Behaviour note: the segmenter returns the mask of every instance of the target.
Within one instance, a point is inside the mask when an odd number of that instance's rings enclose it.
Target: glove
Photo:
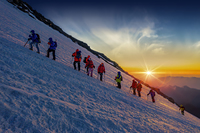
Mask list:
[[[31,35],[28,36],[31,37]]]
[[[30,38],[28,38],[28,41],[32,39]]]
[[[100,74],[100,72],[97,73]]]
[[[92,67],[95,68],[95,66]]]

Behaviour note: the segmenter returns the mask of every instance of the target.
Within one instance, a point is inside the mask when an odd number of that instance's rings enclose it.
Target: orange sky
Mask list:
[[[147,74],[145,73],[148,71],[152,72],[152,76],[153,75],[158,78],[159,77],[173,76],[174,77],[180,76],[185,77],[200,77],[200,69],[199,71],[198,67],[190,67],[192,68],[187,67],[183,67],[179,66],[181,67],[172,67],[174,68],[167,67],[169,68],[165,67],[161,67],[154,70],[152,69],[147,69],[149,70],[142,68],[138,68],[122,67],[122,68],[130,74],[134,76],[139,78],[140,77],[146,77]]]

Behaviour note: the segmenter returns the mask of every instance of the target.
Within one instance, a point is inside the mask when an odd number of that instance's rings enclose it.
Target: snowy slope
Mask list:
[[[172,133],[177,132],[183,133],[187,132],[200,133],[200,119],[186,112],[184,117],[181,115],[177,106],[160,96],[156,94],[156,103],[152,103],[149,97],[146,96],[149,90],[145,86],[142,91],[142,97],[140,98],[129,93],[129,88],[131,84],[132,78],[122,73],[123,78],[121,91],[115,87],[114,78],[118,70],[103,61],[62,35],[40,22],[31,18],[31,17],[15,8],[5,0],[0,0],[0,90],[0,132],[4,133],[11,132],[27,132],[36,133],[63,132],[84,133],[103,132],[155,132],[168,132]],[[85,74],[84,63],[81,63],[81,72],[73,70],[71,54],[78,48],[82,51],[82,57],[90,55],[96,67],[93,77],[89,77]],[[34,51],[30,51],[28,45],[24,48],[23,46],[27,40],[29,33],[33,28],[38,34],[39,32],[42,42],[40,45],[41,54],[36,54],[36,49],[34,46]],[[49,37],[58,40],[58,47],[56,51],[56,61],[51,60],[52,56],[48,59],[45,55],[48,48],[47,42]],[[97,73],[96,69],[101,62],[104,62],[106,70],[105,82],[101,82],[97,79]]]

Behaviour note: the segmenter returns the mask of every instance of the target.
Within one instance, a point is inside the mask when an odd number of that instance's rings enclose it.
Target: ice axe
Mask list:
[[[24,44],[24,48],[25,47],[29,40],[27,40],[28,41]]]

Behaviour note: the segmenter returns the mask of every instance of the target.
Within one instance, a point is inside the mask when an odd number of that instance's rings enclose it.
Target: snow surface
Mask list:
[[[144,132],[161,133],[168,132],[173,133],[178,132],[183,133],[200,133],[200,119],[186,112],[184,116],[180,114],[177,106],[157,94],[156,97],[156,103],[152,103],[150,97],[146,96],[150,88],[143,87],[140,98],[129,93],[132,79],[131,77],[123,73],[122,89],[117,89],[114,79],[118,70],[90,53],[90,52],[74,43],[69,39],[59,33],[41,22],[30,17],[26,14],[15,8],[5,0],[0,0],[0,90],[0,132],[5,133],[14,132],[39,133],[62,132],[60,133],[70,132],[75,133],[122,132],[139,133]],[[88,77],[85,73],[84,63],[81,61],[81,72],[74,70],[72,64],[72,59],[71,55],[77,48],[81,50],[83,57],[90,55],[96,66],[93,77]],[[29,46],[23,47],[28,37],[29,33],[33,28],[38,34],[39,32],[42,42],[40,45],[41,54],[36,54],[36,47],[33,51],[28,50]],[[48,47],[47,42],[49,37],[58,40],[58,47],[56,51],[56,61],[52,60],[52,54],[49,58],[45,57]],[[97,80],[97,67],[103,61],[106,68],[106,73],[104,82]]]

